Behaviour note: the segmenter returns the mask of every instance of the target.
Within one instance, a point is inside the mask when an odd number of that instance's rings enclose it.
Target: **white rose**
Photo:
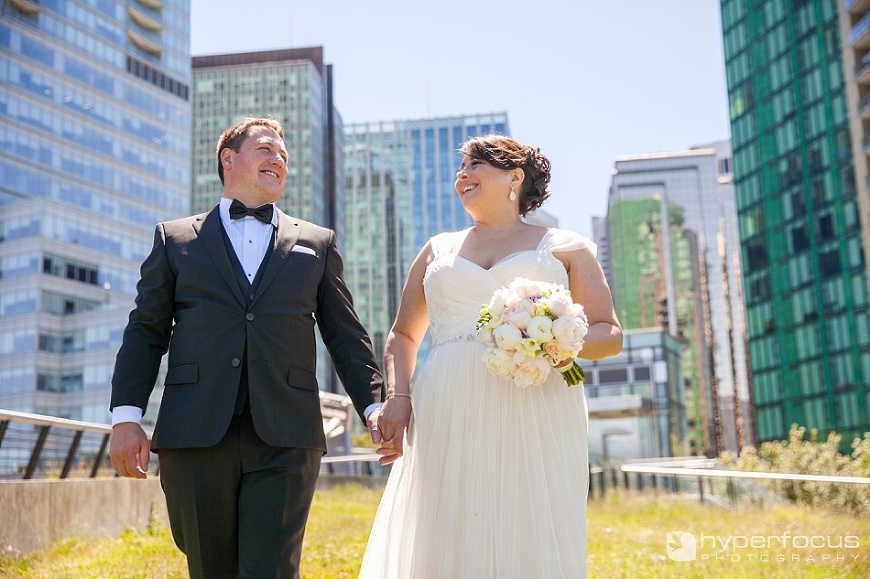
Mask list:
[[[529,386],[542,384],[549,374],[551,367],[545,358],[539,357],[529,358],[516,353],[513,358],[516,363],[516,367],[513,373],[514,381],[516,385],[524,388]]]
[[[505,378],[511,378],[515,367],[512,354],[498,348],[491,347],[486,349],[483,358],[484,362],[491,374]]]
[[[553,336],[560,348],[570,351],[579,350],[587,333],[588,328],[584,320],[578,318],[562,317],[553,322],[552,331]]]
[[[493,318],[494,319],[500,319],[506,305],[510,299],[510,294],[506,289],[502,288],[495,291],[491,300],[488,306],[489,311]]]
[[[515,326],[509,323],[500,326],[493,330],[492,335],[495,343],[500,349],[513,351],[523,338],[521,331]]]
[[[527,327],[526,332],[529,338],[541,343],[547,342],[553,339],[552,329],[553,325],[553,320],[545,316],[536,316],[531,319]]]

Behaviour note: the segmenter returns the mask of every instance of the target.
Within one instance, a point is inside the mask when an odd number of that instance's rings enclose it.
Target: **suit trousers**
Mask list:
[[[266,444],[257,436],[248,406],[241,414],[234,417],[223,439],[216,446],[205,448],[169,449],[161,448],[158,453],[161,483],[166,497],[171,529],[176,545],[186,554],[191,579],[249,578],[253,579],[298,578],[304,531],[319,472],[322,453],[319,449],[273,447]]]

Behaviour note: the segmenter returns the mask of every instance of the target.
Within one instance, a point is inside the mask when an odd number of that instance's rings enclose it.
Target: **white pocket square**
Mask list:
[[[290,251],[293,252],[297,252],[306,254],[311,255],[316,257],[316,252],[312,249],[308,247],[299,245],[297,244],[292,247]]]

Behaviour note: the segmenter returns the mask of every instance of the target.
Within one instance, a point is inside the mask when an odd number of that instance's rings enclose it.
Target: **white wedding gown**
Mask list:
[[[466,231],[442,234],[431,239],[436,256],[423,276],[433,347],[424,365],[418,371],[412,391],[414,413],[404,456],[394,463],[373,526],[359,577],[369,579],[506,579],[583,578],[586,572],[585,523],[588,474],[587,411],[582,385],[568,387],[557,370],[552,372],[544,384],[523,389],[489,373],[483,361],[484,344],[472,340],[481,304],[488,303],[494,291],[519,277],[568,285],[566,270],[551,252],[595,246],[584,238],[568,231],[549,229],[536,250],[514,253],[486,270],[452,253]]]

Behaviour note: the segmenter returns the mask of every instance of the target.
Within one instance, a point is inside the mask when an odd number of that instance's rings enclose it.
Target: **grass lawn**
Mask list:
[[[684,497],[651,493],[621,493],[590,501],[588,516],[588,569],[590,578],[618,579],[683,578],[865,578],[870,576],[870,521],[838,513],[787,505],[727,509],[704,505]],[[127,531],[119,537],[93,541],[68,540],[24,557],[0,554],[0,577],[12,579],[157,578],[187,578],[185,560],[175,547],[168,530],[158,525],[148,529]],[[303,550],[302,576],[308,578],[355,578],[381,491],[352,484],[317,490]],[[696,544],[694,561],[676,561],[668,557],[668,533],[687,533],[672,536],[676,547]],[[852,547],[850,537],[857,537],[858,546]],[[676,552],[690,554],[690,549]]]

